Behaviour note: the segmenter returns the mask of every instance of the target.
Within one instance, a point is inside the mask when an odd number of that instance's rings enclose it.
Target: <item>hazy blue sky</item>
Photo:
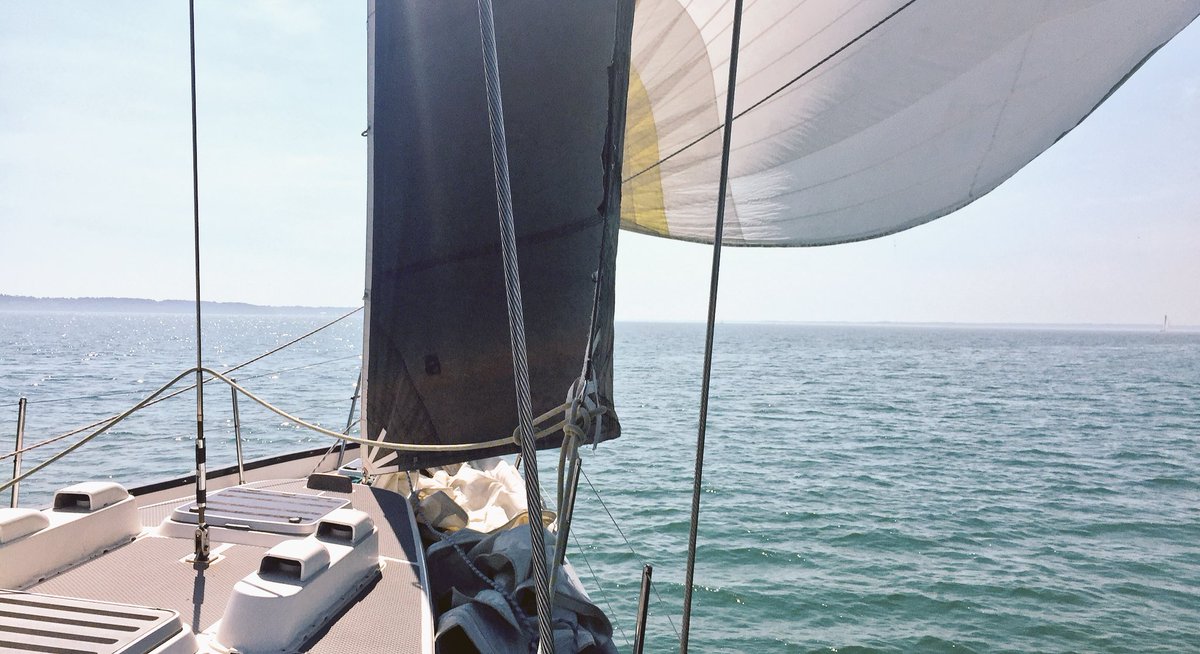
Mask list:
[[[1167,313],[1175,324],[1200,324],[1200,25],[1191,25],[1079,128],[988,197],[951,216],[885,239],[828,248],[785,250],[726,250],[719,317],[729,320],[1156,323]],[[193,293],[186,2],[44,2],[0,1],[0,293],[48,296],[120,296],[187,299]],[[200,0],[197,19],[204,290],[207,299],[275,304],[354,305],[363,288],[366,100],[365,2],[311,3]],[[699,320],[705,314],[710,248],[622,233],[618,266],[617,319]]]

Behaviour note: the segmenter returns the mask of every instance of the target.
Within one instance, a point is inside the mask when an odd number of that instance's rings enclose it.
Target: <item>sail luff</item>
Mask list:
[[[370,360],[371,348],[369,326],[371,321],[371,294],[373,254],[372,247],[374,188],[374,154],[375,146],[372,125],[375,112],[375,14],[376,0],[368,0],[367,25],[367,125],[365,132],[367,140],[367,180],[365,234],[365,269],[364,273],[362,362],[360,369],[358,383],[361,408],[359,416],[359,434],[368,438],[367,415],[365,408],[368,402],[367,365]],[[364,466],[372,465],[377,455],[368,447],[363,447],[361,460]]]

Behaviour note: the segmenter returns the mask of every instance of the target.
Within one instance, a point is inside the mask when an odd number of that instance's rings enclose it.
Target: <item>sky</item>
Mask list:
[[[953,215],[887,238],[825,248],[724,250],[718,319],[729,321],[784,321],[1158,324],[1166,314],[1174,325],[1200,325],[1200,24],[1193,24],[1167,45],[1088,120],[994,192]],[[98,2],[0,1],[0,293],[39,296],[110,296],[183,299],[193,296],[190,119],[186,2]],[[354,306],[361,301],[364,276],[366,168],[366,61],[365,2],[340,3],[202,0],[197,8],[198,96],[204,299],[278,305]],[[617,320],[704,320],[712,248],[622,232],[618,257]]]

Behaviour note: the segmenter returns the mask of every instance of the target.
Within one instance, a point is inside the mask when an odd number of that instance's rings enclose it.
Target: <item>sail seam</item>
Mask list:
[[[970,184],[967,189],[968,197],[973,196],[981,171],[996,142],[996,137],[998,133],[1010,100],[1023,72],[1030,46],[1037,29],[1036,24],[1027,35],[1018,64],[1014,73],[1009,89],[998,112],[988,144],[979,160]],[[1042,12],[1044,14],[1045,6],[1044,4]]]

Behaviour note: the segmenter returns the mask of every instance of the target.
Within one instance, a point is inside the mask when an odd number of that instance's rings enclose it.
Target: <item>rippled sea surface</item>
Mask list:
[[[692,652],[1167,652],[1200,651],[1200,334],[1181,332],[841,326],[719,325],[717,337],[692,631]],[[632,637],[641,564],[656,566],[647,651],[671,651],[679,628],[703,336],[702,325],[618,324],[616,383],[623,438],[586,453],[570,556],[596,601],[610,612],[622,647]],[[0,313],[0,451],[11,447],[18,395],[30,398],[27,438],[33,441],[123,410],[194,362],[192,324],[187,316]],[[41,505],[54,489],[76,479],[109,477],[130,485],[186,473],[190,469],[195,397],[186,393],[141,413],[22,486],[22,505]],[[355,317],[237,373],[239,381],[279,405],[326,426],[344,427],[359,365],[361,320]],[[279,317],[213,316],[205,321],[205,361],[216,368],[235,365],[330,320],[333,316]],[[324,442],[243,401],[240,409],[249,457],[320,446]],[[234,462],[229,393],[216,389],[205,393],[212,466]],[[555,456],[544,454],[542,479],[551,480]]]

